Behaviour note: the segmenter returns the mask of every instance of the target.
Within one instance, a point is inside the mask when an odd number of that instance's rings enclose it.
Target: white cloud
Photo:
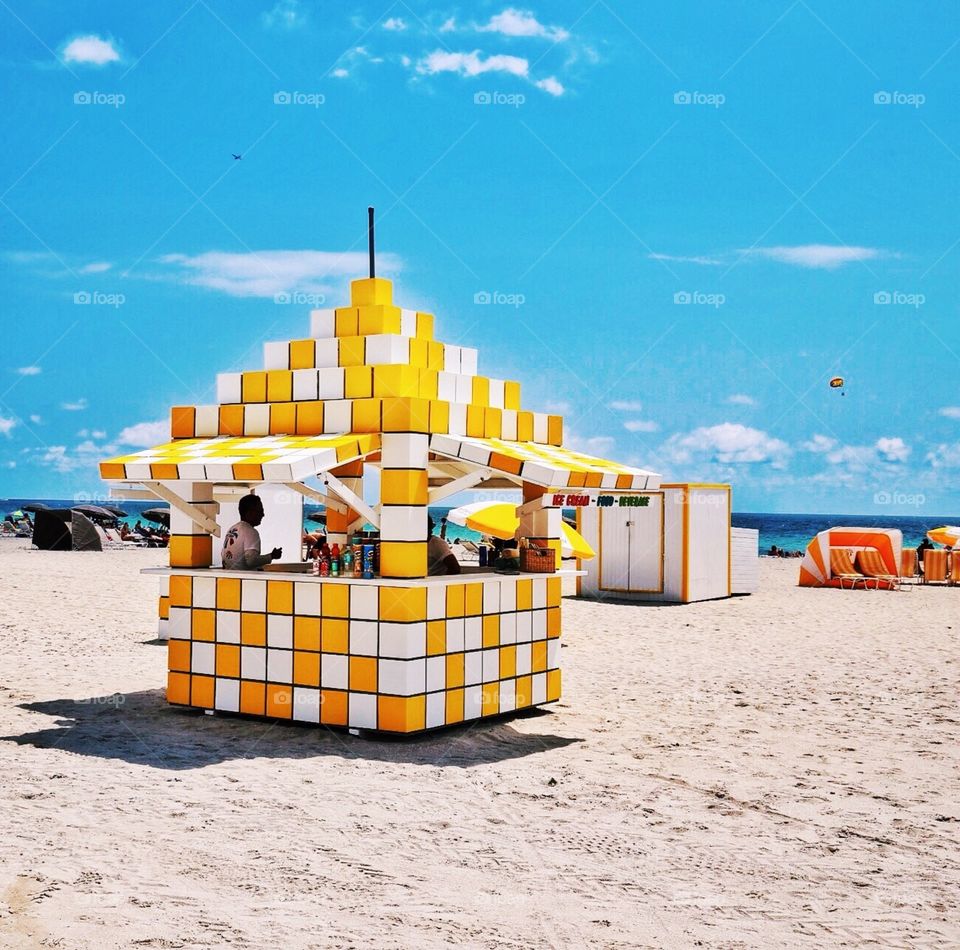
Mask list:
[[[121,431],[117,439],[118,443],[144,448],[150,447],[170,441],[170,430],[169,421],[161,420],[153,422],[141,422],[125,428]],[[103,433],[93,432],[94,437],[103,437]]]
[[[519,10],[512,8],[507,8],[502,12],[493,16],[486,25],[477,27],[478,32],[493,32],[512,37],[536,37],[558,42],[566,41],[570,36],[569,32],[559,27],[542,25],[532,12]]]
[[[528,76],[529,64],[527,59],[509,55],[493,55],[482,60],[480,51],[466,52],[453,52],[441,50],[435,50],[420,60],[417,65],[417,71],[423,74],[432,75],[440,73],[454,73],[468,78],[490,72],[503,72],[524,78]]]
[[[600,457],[606,457],[613,451],[615,444],[615,438],[607,436],[582,437],[572,432],[566,435],[565,442],[566,446],[577,452]]]
[[[38,414],[32,414],[28,417],[30,422],[35,425],[39,425],[43,423],[42,417]]]
[[[656,422],[649,420],[628,420],[623,423],[625,429],[631,432],[635,432],[649,433],[659,431],[659,426]]]
[[[290,30],[301,27],[306,23],[307,17],[299,0],[279,0],[271,10],[264,12],[261,16],[261,20],[265,27]]]
[[[760,430],[742,425],[727,422],[709,427],[700,427],[684,435],[678,434],[671,436],[663,446],[663,451],[672,462],[679,464],[690,463],[698,459],[722,463],[769,463],[775,467],[782,467],[792,452],[787,443]]]
[[[93,430],[91,433],[92,438],[97,439],[101,439],[101,440],[106,438],[106,432],[103,430]]]
[[[634,400],[614,400],[607,405],[611,410],[629,412],[638,412],[642,410],[642,402]]]
[[[106,40],[91,34],[76,37],[65,46],[62,54],[64,61],[71,63],[100,66],[120,60],[120,55],[112,40]]]
[[[931,465],[935,469],[945,468],[950,469],[960,468],[960,442],[956,442],[951,444],[942,443],[926,454],[925,458]]]
[[[61,408],[67,411],[81,411],[87,409],[87,399],[84,397],[72,402],[67,402],[61,403]]]
[[[407,24],[401,17],[390,17],[382,25],[384,30],[393,31],[403,31],[407,29]]]
[[[764,258],[800,267],[820,269],[834,269],[848,263],[875,259],[881,256],[882,252],[875,248],[852,246],[812,244],[793,246],[778,246],[766,248],[752,248],[739,251],[742,256]]]
[[[902,462],[906,461],[912,450],[910,446],[906,445],[902,438],[898,437],[881,437],[875,444],[875,448],[883,460],[889,462]]]
[[[960,406],[947,406],[949,407],[944,407],[939,410],[939,414],[947,418],[954,419],[960,419]]]
[[[754,406],[756,403],[752,397],[746,394],[733,394],[726,399],[727,403],[737,405]]]
[[[332,292],[330,281],[361,276],[367,273],[367,252],[331,252],[307,250],[267,250],[258,252],[238,253],[213,251],[198,255],[172,254],[161,258],[161,263],[176,266],[175,278],[182,282],[240,297],[272,297],[283,292],[299,292],[324,295]],[[383,274],[395,274],[401,270],[400,259],[393,254],[380,253],[377,262]]]
[[[97,261],[99,262],[92,262],[80,268],[78,273],[88,274],[103,273],[110,270],[113,265],[109,262]]]
[[[556,78],[551,76],[539,81],[535,81],[534,85],[538,88],[553,96],[558,97],[562,96],[565,91],[565,87]]]
[[[349,73],[347,69],[341,67],[335,69],[331,72],[331,76],[337,78],[344,78],[349,76]]]
[[[837,440],[833,438],[819,434],[815,434],[811,439],[801,443],[800,447],[802,450],[814,453],[825,453],[834,449],[837,444]]]
[[[34,365],[28,366],[17,368],[17,373],[23,376],[32,376],[39,375],[42,371],[41,367]]]
[[[653,260],[689,263],[693,263],[701,265],[721,265],[725,262],[719,258],[704,256],[692,256],[672,255],[655,252],[648,254],[648,258]]]
[[[9,418],[0,416],[0,434],[9,437],[13,429],[17,424],[17,420],[14,418]]]
[[[439,28],[439,33],[444,33],[453,32],[456,28],[456,22],[454,17],[449,17]]]
[[[882,437],[872,445],[838,445],[835,440],[820,436],[814,436],[814,441],[820,440],[824,448],[815,451],[823,451],[828,463],[835,466],[845,466],[854,471],[862,471],[879,465],[905,462],[911,453],[911,448],[899,437]]]

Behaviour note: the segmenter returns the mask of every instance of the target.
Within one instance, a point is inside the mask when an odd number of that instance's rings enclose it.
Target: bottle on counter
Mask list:
[[[362,548],[363,558],[363,571],[362,576],[366,579],[371,579],[375,576],[374,571],[374,544],[364,544]]]
[[[488,549],[486,544],[481,543],[478,548],[479,556],[479,567],[486,567],[488,563]]]
[[[363,573],[363,548],[359,534],[355,534],[352,540],[352,544],[351,548],[353,561],[353,577],[362,577]]]
[[[330,575],[330,547],[325,543],[320,547],[319,564],[319,576],[326,577]]]
[[[334,577],[339,577],[341,569],[341,558],[340,549],[338,543],[334,543],[331,550],[330,561],[330,575]]]
[[[352,548],[349,544],[345,544],[341,555],[342,569],[342,576],[349,577],[353,575],[353,552]]]

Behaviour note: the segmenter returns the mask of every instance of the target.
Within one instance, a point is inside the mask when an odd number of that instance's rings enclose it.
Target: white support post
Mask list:
[[[437,487],[430,491],[428,497],[428,504],[432,506],[442,499],[474,486],[494,474],[490,468],[479,468],[443,485]]]
[[[173,491],[159,482],[144,482],[144,486],[155,495],[168,503],[186,516],[195,524],[201,527],[208,533],[217,537],[221,536],[220,528],[215,519],[211,518],[200,508],[182,498]]]
[[[340,480],[329,471],[321,475],[326,485],[343,501],[351,508],[365,517],[368,522],[378,529],[380,525],[379,514]]]

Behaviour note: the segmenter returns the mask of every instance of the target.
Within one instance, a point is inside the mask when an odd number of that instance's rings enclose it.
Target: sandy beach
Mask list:
[[[311,728],[199,715],[164,703],[165,645],[154,641],[156,581],[137,572],[163,563],[167,552],[146,550],[92,554],[36,552],[15,541],[0,543],[0,639],[0,945],[7,947],[710,947],[957,946],[960,942],[957,670],[960,589],[934,588],[895,593],[797,589],[797,561],[762,560],[760,594],[726,601],[660,608],[564,600],[564,698],[547,711],[466,726],[407,741],[374,741]]]

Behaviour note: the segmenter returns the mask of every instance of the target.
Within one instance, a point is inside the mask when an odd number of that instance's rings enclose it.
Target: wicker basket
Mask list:
[[[520,566],[521,572],[532,573],[556,573],[556,556],[553,548],[530,546],[520,550]]]

